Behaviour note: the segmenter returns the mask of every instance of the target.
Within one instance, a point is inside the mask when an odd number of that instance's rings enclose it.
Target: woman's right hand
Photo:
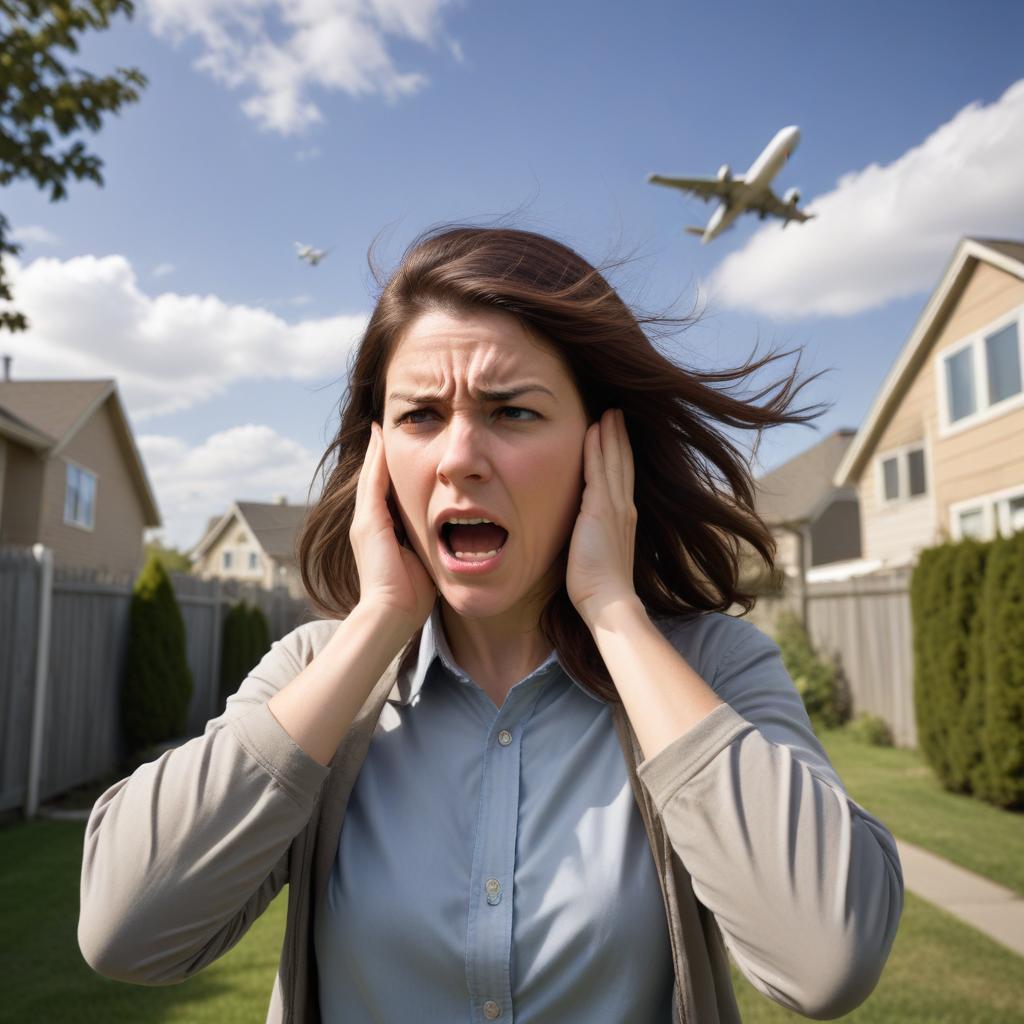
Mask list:
[[[386,611],[404,621],[411,636],[428,618],[437,596],[435,584],[415,551],[399,544],[395,523],[388,507],[387,496],[391,483],[386,461],[381,427],[375,422],[371,422],[371,437],[357,483],[355,508],[349,536],[358,570],[360,586],[359,605]]]

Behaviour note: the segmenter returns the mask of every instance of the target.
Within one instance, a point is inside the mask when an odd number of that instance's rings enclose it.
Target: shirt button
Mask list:
[[[501,886],[499,881],[495,878],[488,878],[485,884],[485,888],[487,893],[487,901],[489,905],[497,905],[501,899]]]
[[[492,1000],[489,1000],[484,1003],[483,1009],[485,1017],[490,1020],[493,1020],[497,1018],[501,1015],[501,1008],[497,1003]]]
[[[498,735],[498,740],[501,745],[506,746],[512,742],[512,734],[507,730],[501,730]]]

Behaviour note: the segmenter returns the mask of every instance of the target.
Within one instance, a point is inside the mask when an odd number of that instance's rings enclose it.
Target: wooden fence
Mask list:
[[[40,802],[120,769],[125,754],[120,729],[120,691],[126,659],[133,577],[53,567],[51,553],[38,545],[33,549],[0,547],[0,812],[23,806],[31,816]],[[223,618],[230,606],[244,599],[262,608],[273,641],[314,617],[305,602],[292,597],[285,587],[270,591],[233,580],[204,580],[181,573],[169,574],[185,622],[187,658],[193,676],[193,692],[188,711],[188,736],[200,735],[208,719],[219,714],[219,663]]]
[[[909,595],[910,567],[881,574],[858,577],[839,582],[809,583],[806,595],[807,626],[812,643],[820,653],[831,655],[837,660],[852,697],[854,712],[867,711],[881,716],[888,723],[899,746],[916,747],[917,741],[913,701],[912,630]],[[792,589],[777,597],[762,597],[748,618],[771,635],[779,612],[786,607],[800,614],[801,601],[798,589]]]

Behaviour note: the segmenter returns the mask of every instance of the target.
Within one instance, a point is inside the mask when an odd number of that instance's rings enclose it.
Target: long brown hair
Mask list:
[[[730,393],[732,385],[787,354],[774,352],[734,369],[701,370],[679,366],[657,350],[645,330],[685,325],[691,319],[637,315],[626,305],[601,272],[568,247],[544,235],[511,228],[448,226],[426,232],[412,243],[382,290],[354,359],[338,432],[316,467],[318,473],[331,461],[333,466],[298,538],[298,562],[303,582],[312,600],[330,617],[344,618],[359,601],[358,572],[348,537],[354,511],[357,480],[369,442],[371,421],[383,422],[386,367],[402,332],[422,313],[437,308],[452,312],[491,308],[506,311],[560,354],[580,393],[590,424],[610,406],[623,409],[635,463],[636,533],[634,587],[651,618],[753,607],[755,597],[739,580],[742,541],[757,553],[769,572],[774,568],[775,540],[755,510],[753,479],[746,459],[720,428],[724,426],[757,431],[783,423],[808,422],[825,409],[820,405],[789,411],[794,397],[815,375],[797,384],[799,357],[791,374],[745,400]],[[561,585],[546,601],[539,625],[567,670],[605,700],[619,700],[591,634],[568,597],[564,581],[569,539],[561,551]]]

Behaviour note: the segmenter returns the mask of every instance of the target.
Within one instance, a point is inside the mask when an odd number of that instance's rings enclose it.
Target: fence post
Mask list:
[[[38,813],[44,731],[44,721],[49,673],[48,666],[50,645],[53,572],[53,551],[38,542],[32,546],[32,554],[39,566],[40,578],[39,607],[30,749],[25,814],[26,819],[33,819]]]
[[[214,577],[213,601],[211,605],[213,618],[211,630],[211,679],[209,712],[207,716],[208,720],[217,716],[220,712],[219,703],[220,683],[219,672],[221,633],[221,584],[220,577]]]

